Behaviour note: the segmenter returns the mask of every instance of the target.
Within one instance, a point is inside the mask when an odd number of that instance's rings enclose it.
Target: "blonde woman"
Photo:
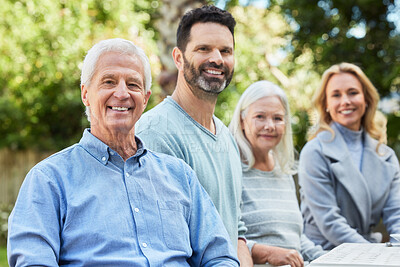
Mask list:
[[[301,188],[301,208],[303,215],[306,235],[313,241],[327,250],[346,242],[356,243],[381,242],[383,236],[379,233],[374,233],[373,229],[382,219],[389,233],[400,233],[400,185],[399,162],[393,150],[385,145],[386,137],[385,127],[377,124],[376,110],[379,97],[376,89],[360,68],[347,62],[331,66],[322,76],[322,83],[314,98],[314,103],[319,114],[319,120],[310,139],[301,152],[299,168],[299,181]]]
[[[295,186],[292,176],[296,169],[291,132],[290,113],[287,98],[283,90],[273,83],[266,81],[258,81],[248,87],[241,97],[237,105],[229,128],[237,143],[240,151],[243,167],[242,218],[248,229],[246,236],[253,260],[255,264],[289,265],[293,267],[304,266],[304,260],[313,260],[324,253],[321,247],[317,247],[303,235],[302,217],[298,205]]]

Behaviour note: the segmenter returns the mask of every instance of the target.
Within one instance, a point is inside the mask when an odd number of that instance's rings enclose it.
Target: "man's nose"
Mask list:
[[[224,61],[222,57],[221,53],[218,49],[214,49],[211,54],[209,61],[212,62],[213,62],[218,65],[222,65]]]
[[[114,92],[114,96],[119,99],[124,99],[129,97],[128,89],[125,82],[123,81],[122,81],[118,83],[117,87],[116,87]]]

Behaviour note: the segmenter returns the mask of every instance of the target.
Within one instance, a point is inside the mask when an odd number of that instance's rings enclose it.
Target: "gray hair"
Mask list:
[[[283,90],[280,87],[273,83],[268,81],[259,81],[250,85],[241,96],[233,114],[233,117],[229,125],[229,129],[234,137],[240,150],[242,161],[247,164],[249,169],[254,166],[255,160],[251,145],[244,134],[241,122],[247,114],[249,106],[258,100],[264,97],[277,96],[280,100],[284,108],[285,113],[284,117],[285,125],[285,133],[280,143],[274,148],[272,150],[273,155],[276,159],[279,165],[281,172],[291,174],[296,173],[297,165],[294,155],[294,151],[292,137],[292,132],[290,116],[290,111],[287,97]]]
[[[145,94],[150,90],[152,81],[151,70],[149,60],[145,53],[141,48],[137,46],[131,41],[119,38],[114,38],[101,41],[96,44],[88,51],[83,63],[81,74],[81,85],[89,86],[90,82],[91,82],[94,75],[96,69],[96,65],[100,56],[107,52],[117,52],[123,54],[130,55],[134,55],[138,56],[143,65],[144,69],[144,76]],[[86,115],[89,122],[90,120],[90,108],[86,106]]]

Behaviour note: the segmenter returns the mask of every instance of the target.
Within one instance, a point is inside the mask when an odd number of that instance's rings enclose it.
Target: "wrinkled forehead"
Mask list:
[[[120,75],[120,74],[136,76],[141,77],[144,83],[144,67],[142,62],[138,56],[134,54],[130,54],[118,52],[106,52],[100,55],[95,67],[94,76],[101,75]]]

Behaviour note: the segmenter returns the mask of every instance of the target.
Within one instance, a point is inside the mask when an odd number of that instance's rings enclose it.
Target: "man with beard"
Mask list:
[[[172,55],[178,71],[177,85],[173,94],[151,110],[144,114],[137,124],[137,133],[150,149],[172,155],[182,159],[194,169],[201,183],[211,197],[221,217],[234,245],[238,250],[238,255],[242,266],[252,265],[251,258],[244,236],[246,229],[240,218],[241,182],[241,163],[239,153],[234,140],[226,126],[214,115],[218,94],[227,87],[232,78],[234,66],[234,29],[236,22],[230,13],[213,6],[202,6],[204,7],[188,11],[182,18],[177,31],[177,46],[173,50]]]

